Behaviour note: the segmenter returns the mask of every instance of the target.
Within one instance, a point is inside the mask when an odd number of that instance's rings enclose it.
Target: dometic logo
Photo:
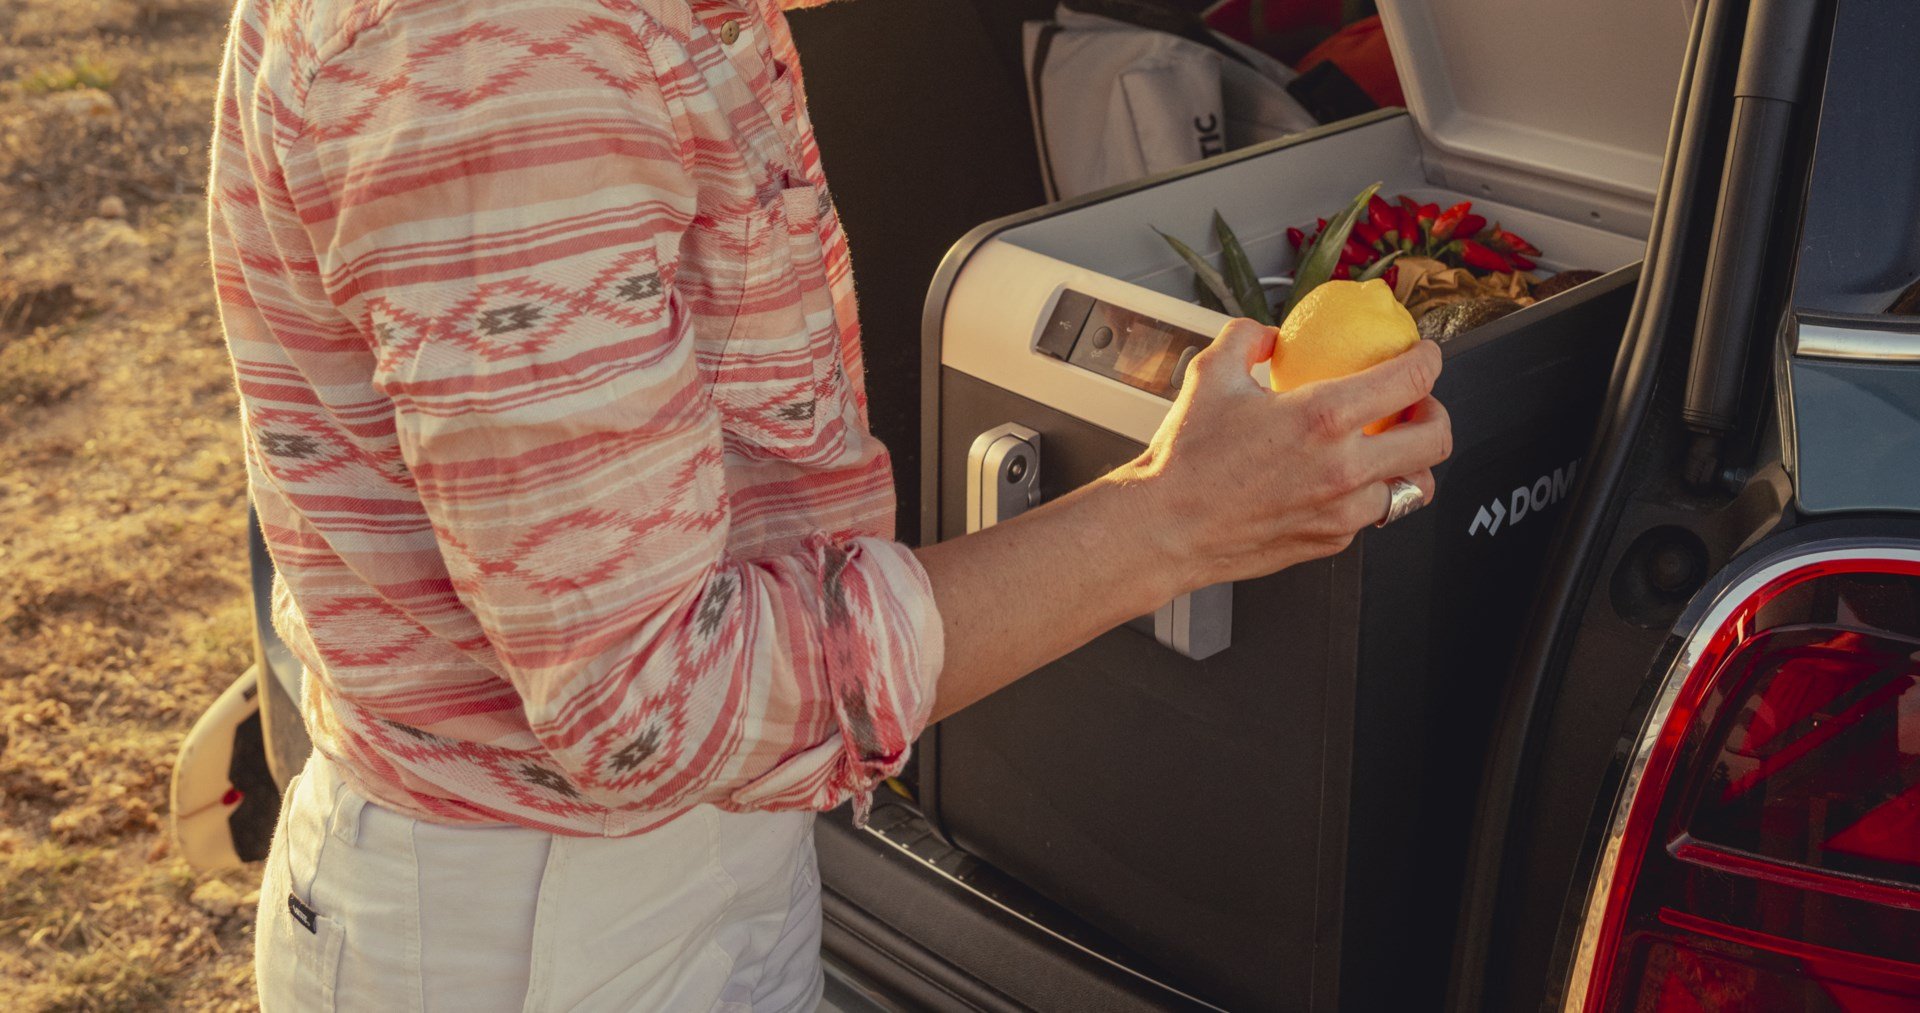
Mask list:
[[[1202,117],[1194,117],[1193,124],[1197,134],[1202,157],[1210,157],[1225,152],[1224,137],[1217,117],[1210,113]]]
[[[1530,514],[1539,512],[1563,499],[1570,490],[1579,461],[1577,459],[1547,475],[1542,475],[1531,484],[1514,488],[1511,493],[1479,507],[1469,527],[1469,536],[1476,535],[1484,529],[1490,537],[1498,534],[1503,526],[1510,527],[1519,523]]]

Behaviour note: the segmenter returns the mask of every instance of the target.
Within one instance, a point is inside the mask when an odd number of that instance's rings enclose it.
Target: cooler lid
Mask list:
[[[1473,172],[1475,168],[1526,177],[1535,185],[1573,187],[1650,207],[1655,195],[1689,31],[1689,4],[1679,0],[1377,0],[1410,113],[1419,125],[1431,159]]]

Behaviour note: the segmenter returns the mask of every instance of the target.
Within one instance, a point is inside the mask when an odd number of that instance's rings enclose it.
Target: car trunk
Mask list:
[[[1453,339],[1439,393],[1456,421],[1456,449],[1435,507],[1360,539],[1347,553],[1215,593],[1225,649],[1196,652],[1165,616],[1115,630],[928,733],[914,782],[927,822],[894,820],[892,841],[823,829],[830,935],[950,959],[1003,994],[1035,969],[1128,980],[1128,1003],[1207,1001],[1238,1009],[1434,1007],[1444,981],[1466,823],[1489,717],[1556,515],[1596,416],[1637,277],[1685,30],[1680,5],[1658,0],[1612,5],[1554,4],[1520,18],[1490,0],[1449,4],[1445,20],[1418,4],[1382,4],[1413,113],[1382,112],[1074,202],[1008,215],[1038,202],[1039,185],[1017,59],[1017,22],[1045,7],[983,0],[969,5],[849,5],[794,17],[821,139],[859,271],[876,429],[894,450],[904,501],[922,541],[959,536],[980,520],[967,481],[977,438],[1012,423],[1036,435],[1040,494],[1056,497],[1137,453],[1169,402],[1088,359],[1041,354],[1038,339],[1078,291],[1121,319],[1210,336],[1225,319],[1191,303],[1191,276],[1150,227],[1199,241],[1216,207],[1236,226],[1263,275],[1290,267],[1284,230],[1330,213],[1368,183],[1444,206],[1461,199],[1542,247],[1542,266],[1599,269],[1604,277]],[[919,915],[985,898],[984,921],[951,936]],[[1016,958],[970,956],[998,910]],[[883,868],[925,881],[877,895],[861,880]],[[930,73],[909,39],[932,37],[953,57]],[[930,250],[991,217],[956,246],[934,279]],[[870,42],[889,47],[885,69],[846,60]],[[896,927],[891,944],[846,927],[864,917]],[[907,844],[945,849],[900,869]],[[1180,990],[1154,994],[1118,965]],[[1130,532],[1088,532],[1086,552]],[[903,312],[933,278],[924,314]]]

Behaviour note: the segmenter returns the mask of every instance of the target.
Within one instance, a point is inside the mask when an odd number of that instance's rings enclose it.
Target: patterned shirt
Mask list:
[[[728,809],[825,809],[898,771],[929,714],[942,654],[941,626],[924,571],[893,535],[889,456],[869,432],[848,248],[826,189],[791,39],[777,0],[449,0],[240,0],[224,61],[210,192],[213,266],[241,398],[252,493],[275,564],[274,625],[306,669],[303,709],[315,742],[370,798],[434,822],[519,824],[577,836],[638,834],[704,802]]]

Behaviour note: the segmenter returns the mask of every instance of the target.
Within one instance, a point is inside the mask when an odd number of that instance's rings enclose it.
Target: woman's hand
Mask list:
[[[1248,372],[1273,354],[1277,331],[1244,319],[1230,322],[1212,345],[1192,361],[1181,394],[1145,454],[1110,478],[1134,487],[1140,504],[1142,530],[1156,537],[1168,566],[1179,568],[1181,585],[1188,588],[1265,575],[1295,563],[1340,552],[1360,530],[1383,519],[1388,503],[1387,481],[1402,477],[1417,484],[1428,501],[1435,494],[1431,468],[1447,458],[1453,444],[1446,410],[1429,395],[1442,367],[1438,345],[1424,340],[1402,355],[1356,374],[1278,394],[1261,386]],[[1377,436],[1364,435],[1363,426],[1412,406],[1411,417]]]

